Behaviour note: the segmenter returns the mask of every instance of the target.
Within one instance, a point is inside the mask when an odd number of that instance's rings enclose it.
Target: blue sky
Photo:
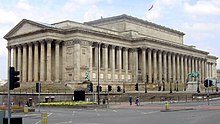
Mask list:
[[[0,50],[0,79],[7,79],[7,51],[6,47],[7,41],[3,39],[3,36],[9,31],[18,23],[23,19],[26,19],[48,23],[53,23],[65,20],[71,20],[79,22],[83,22],[98,19],[102,16],[103,18],[118,15],[125,14],[155,23],[181,31],[185,33],[184,40],[184,44],[190,45],[194,45],[198,49],[209,51],[211,55],[220,56],[220,0],[0,0],[0,45],[1,49]],[[220,62],[218,59],[217,67],[220,68]],[[153,8],[149,11],[148,10],[153,4]]]

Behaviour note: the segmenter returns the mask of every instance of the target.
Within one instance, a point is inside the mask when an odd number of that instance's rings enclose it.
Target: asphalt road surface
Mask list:
[[[163,112],[160,111],[165,108],[163,103],[144,103],[140,106],[131,105],[131,107],[128,103],[124,103],[117,105],[110,105],[110,109],[93,109],[89,110],[83,109],[79,109],[57,108],[42,108],[40,112],[47,112],[48,120],[48,124],[220,124],[220,101],[212,101],[209,107],[206,102],[180,103],[175,103],[170,105],[170,110],[177,110],[179,111]],[[24,116],[23,120],[23,124],[40,124],[40,115],[36,115],[36,113],[32,113],[33,115],[32,117],[30,113],[28,114],[22,116]],[[186,110],[187,106],[189,108],[193,108],[193,110]]]

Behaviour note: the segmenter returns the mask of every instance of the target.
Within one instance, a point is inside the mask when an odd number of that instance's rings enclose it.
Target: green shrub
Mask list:
[[[72,106],[85,105],[92,105],[97,103],[95,102],[85,102],[81,101],[77,102],[72,101],[70,102],[52,102],[44,103],[40,103],[41,106]]]

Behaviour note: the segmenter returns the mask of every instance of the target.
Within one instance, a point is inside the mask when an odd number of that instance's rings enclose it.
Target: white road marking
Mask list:
[[[117,110],[113,110],[113,112],[119,112]]]
[[[73,111],[72,114],[73,117],[75,115],[75,111]]]
[[[100,115],[97,110],[96,108],[95,111],[96,112],[98,117],[100,116]]]
[[[153,111],[149,112],[141,112],[141,113],[146,115],[147,114],[151,114],[159,112],[160,111]]]

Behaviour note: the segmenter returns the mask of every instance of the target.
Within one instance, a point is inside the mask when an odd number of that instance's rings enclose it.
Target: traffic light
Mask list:
[[[136,83],[135,86],[135,90],[138,91],[139,90],[138,87],[138,83]]]
[[[88,91],[93,92],[93,84],[91,83],[87,85],[87,87]]]
[[[121,91],[121,87],[119,86],[117,86],[117,92],[120,92]]]
[[[36,83],[36,91],[37,93],[41,92],[41,84],[40,83]]]
[[[108,85],[108,91],[112,91],[112,86],[110,85]]]
[[[100,93],[102,91],[102,87],[100,86],[96,86],[96,90],[98,93],[98,89]]]
[[[17,82],[21,79],[17,76],[19,76],[19,71],[15,71],[15,68],[13,67],[9,67],[9,85],[10,85],[9,89],[12,90],[15,88],[20,87],[20,82]]]
[[[213,86],[213,81],[209,79],[206,79],[204,82],[204,86],[207,87]]]

